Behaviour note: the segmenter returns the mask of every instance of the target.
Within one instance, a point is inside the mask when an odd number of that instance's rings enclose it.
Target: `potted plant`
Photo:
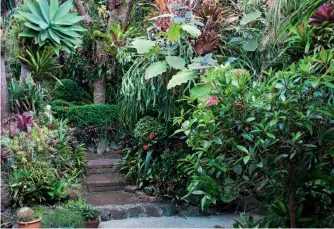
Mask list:
[[[84,218],[84,222],[85,228],[98,228],[100,221],[100,215],[99,211],[92,206],[88,204],[84,204],[81,209],[81,213],[83,218]]]
[[[41,226],[41,217],[36,215],[34,211],[34,210],[28,207],[23,207],[18,210],[16,214],[17,220],[18,228],[40,228]]]

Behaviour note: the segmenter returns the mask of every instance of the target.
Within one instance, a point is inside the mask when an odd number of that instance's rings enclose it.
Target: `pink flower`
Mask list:
[[[155,133],[154,132],[150,132],[149,135],[149,139],[153,139],[155,137]]]
[[[218,104],[219,101],[217,96],[212,96],[211,98],[207,99],[206,104],[206,106],[209,106]]]
[[[146,145],[144,145],[143,148],[144,151],[148,150],[149,147]]]

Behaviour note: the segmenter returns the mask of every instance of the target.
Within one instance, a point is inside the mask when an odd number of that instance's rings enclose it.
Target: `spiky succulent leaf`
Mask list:
[[[69,13],[72,7],[72,0],[68,0],[59,6],[59,0],[50,0],[50,5],[48,0],[40,0],[32,2],[30,1],[25,1],[25,4],[21,6],[15,18],[24,22],[25,28],[23,32],[18,35],[24,37],[32,37],[39,46],[48,45],[57,53],[61,50],[71,51],[82,43],[81,36],[78,32],[86,31],[85,29],[75,24],[84,19],[85,18],[74,13]]]

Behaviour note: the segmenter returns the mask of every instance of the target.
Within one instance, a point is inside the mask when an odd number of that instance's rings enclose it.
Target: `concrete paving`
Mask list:
[[[109,221],[101,222],[99,228],[213,228],[218,227],[229,228],[233,228],[234,219],[239,219],[240,213],[232,214],[234,213],[229,213],[224,215],[214,216],[188,217],[182,217],[176,216],[168,217],[162,216],[164,217],[149,217],[133,218],[129,218],[121,220],[113,220]]]

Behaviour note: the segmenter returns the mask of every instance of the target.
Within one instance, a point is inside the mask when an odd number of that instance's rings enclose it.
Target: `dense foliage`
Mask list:
[[[56,84],[54,88],[53,93],[55,99],[65,100],[66,101],[71,102],[78,101],[76,102],[83,101],[88,101],[89,103],[89,99],[86,99],[87,96],[84,90],[72,80],[70,79],[62,79],[64,80],[60,80],[60,82],[56,83]]]
[[[139,120],[135,126],[134,131],[134,137],[136,141],[140,144],[147,144],[153,142],[157,143],[158,142],[162,140],[166,137],[166,127],[164,126],[160,123],[155,118],[148,116],[146,116]]]
[[[9,172],[9,186],[11,190],[13,205],[21,205],[29,203],[34,203],[57,202],[62,199],[68,199],[68,194],[63,190],[75,183],[79,175],[83,173],[85,154],[85,150],[82,144],[78,143],[65,122],[55,120],[51,121],[46,118],[47,123],[40,121],[38,127],[31,128],[31,133],[27,133],[19,131],[13,138],[5,137],[1,140],[1,145],[6,148],[10,155],[9,164],[6,166]]]
[[[9,184],[14,204],[55,203],[69,199],[67,191],[75,185],[83,170],[84,148],[77,140],[84,142],[90,153],[104,154],[116,149],[122,149],[123,157],[119,164],[120,171],[147,194],[170,200],[175,204],[174,210],[186,202],[206,211],[210,209],[264,210],[265,216],[257,221],[243,214],[234,227],[333,227],[333,202],[334,172],[333,168],[334,136],[334,33],[334,2],[323,0],[264,1],[260,0],[206,1],[157,0],[149,3],[145,1],[76,1],[74,10],[71,1],[42,0],[25,2],[4,18],[2,47],[6,63],[9,106],[13,114],[0,142],[4,148],[2,159],[9,177]],[[68,203],[63,210],[72,209],[86,218],[93,219],[98,213],[81,201]],[[48,218],[48,226],[70,226],[65,223],[60,225]],[[55,218],[65,215],[61,210],[56,210]],[[54,78],[57,82],[49,81],[48,77]],[[81,21],[85,29],[77,25]]]

